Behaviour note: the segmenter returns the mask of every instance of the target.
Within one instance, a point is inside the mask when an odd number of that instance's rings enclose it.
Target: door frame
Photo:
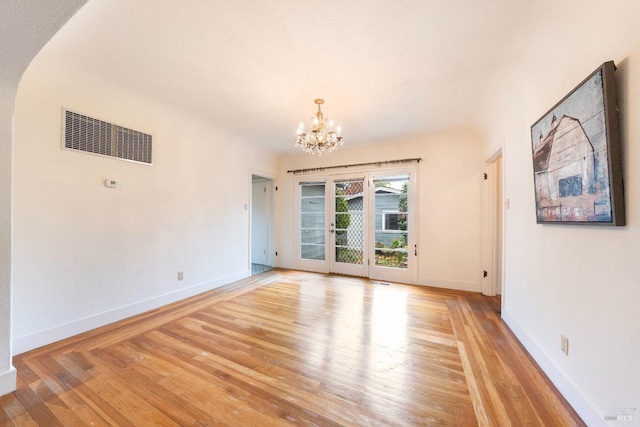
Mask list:
[[[366,256],[369,252],[368,244],[369,238],[369,234],[368,201],[370,196],[368,187],[369,173],[365,172],[355,172],[346,174],[337,174],[328,176],[330,183],[330,187],[327,191],[331,198],[328,209],[328,216],[330,221],[336,217],[335,200],[335,185],[336,181],[357,180],[362,177],[363,185],[363,205],[362,209],[363,217],[363,264],[357,264],[341,263],[336,260],[336,253],[335,246],[337,233],[330,231],[327,249],[329,260],[329,273],[349,275],[361,277],[369,277],[370,271],[366,260]],[[333,222],[328,225],[334,229]]]
[[[331,178],[327,175],[309,174],[311,175],[301,175],[295,178],[295,198],[294,196],[295,211],[294,258],[295,268],[299,270],[328,274],[330,271],[330,266],[329,253],[327,248],[330,242],[328,216],[326,205],[329,201],[331,195],[329,189],[331,185]],[[300,239],[301,233],[301,202],[300,184],[303,182],[323,182],[325,186],[325,210],[324,241],[325,249],[324,260],[303,259],[301,256],[301,243]]]
[[[418,253],[419,248],[418,199],[418,164],[382,166],[376,168],[364,167],[352,168],[348,171],[339,171],[299,175],[295,180],[296,195],[294,199],[296,221],[294,242],[295,248],[294,257],[294,264],[296,269],[327,274],[332,272],[332,240],[329,229],[330,219],[335,215],[334,198],[334,180],[349,177],[365,176],[366,191],[371,194],[372,180],[374,176],[410,175],[409,198],[409,204],[414,208],[409,210],[411,226],[409,235],[408,250],[408,256],[412,258],[413,267],[400,278],[398,276],[399,271],[385,271],[385,267],[378,267],[378,274],[371,274],[376,270],[374,263],[375,252],[373,247],[364,247],[369,260],[364,267],[364,276],[376,280],[394,281],[411,284],[415,284],[419,276]],[[325,182],[325,203],[330,203],[330,207],[325,208],[325,261],[308,260],[300,258],[300,186],[300,182]],[[368,246],[372,246],[375,239],[375,222],[368,217],[366,221],[365,239]],[[375,213],[374,198],[368,193],[367,211]],[[340,271],[335,274],[345,274]]]
[[[504,266],[506,237],[505,232],[505,208],[507,204],[504,194],[504,162],[503,151],[504,143],[502,143],[486,158],[484,170],[485,175],[483,193],[484,204],[483,209],[483,265],[487,275],[482,278],[482,293],[487,296],[504,295],[505,281],[504,283],[505,270]],[[498,167],[498,159],[502,159],[502,171]],[[501,225],[497,225],[499,216],[502,218]],[[503,201],[498,205],[499,200]]]
[[[410,262],[410,268],[406,269],[383,267],[376,266],[375,261],[375,249],[369,254],[371,262],[369,268],[369,278],[375,280],[392,281],[410,284],[416,284],[418,276],[418,250],[419,244],[418,239],[419,233],[418,226],[418,208],[417,197],[418,191],[417,187],[418,183],[418,168],[416,164],[410,164],[410,165],[382,168],[370,171],[369,176],[372,191],[374,195],[369,201],[370,204],[369,209],[375,216],[375,186],[372,179],[377,176],[396,176],[409,175],[409,182],[407,196],[408,204],[409,208],[408,213],[408,219],[409,229],[407,243],[407,256]],[[370,239],[375,245],[375,221],[372,221],[370,228]]]
[[[271,175],[255,170],[249,170],[249,203],[245,206],[245,210],[248,210],[248,270],[251,271],[252,257],[253,231],[253,176],[265,179],[268,183],[267,187],[266,205],[267,222],[267,242],[266,249],[267,253],[266,260],[267,265],[277,267],[276,259],[276,245],[275,236],[277,235],[276,225],[274,220],[274,216],[276,179]]]

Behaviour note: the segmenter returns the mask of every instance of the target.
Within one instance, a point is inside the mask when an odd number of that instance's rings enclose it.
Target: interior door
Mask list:
[[[410,172],[397,172],[393,173],[372,174],[371,179],[372,184],[370,188],[372,195],[369,216],[373,218],[371,226],[371,233],[373,237],[369,243],[373,256],[370,260],[369,277],[374,279],[407,283],[415,283],[417,268],[417,246],[415,242],[414,209],[414,191]]]
[[[268,224],[267,199],[267,181],[263,178],[253,178],[252,183],[251,224],[251,263],[256,264],[267,265],[268,234],[269,234]]]
[[[368,195],[365,190],[366,178],[365,173],[358,176],[342,177],[333,177],[332,184],[332,198],[333,198],[330,228],[330,272],[358,276],[368,276],[367,261],[367,212],[366,208]]]

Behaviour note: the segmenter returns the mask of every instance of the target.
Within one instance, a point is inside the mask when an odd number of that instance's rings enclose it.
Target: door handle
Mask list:
[[[335,230],[333,229],[328,230],[332,233],[334,233]]]

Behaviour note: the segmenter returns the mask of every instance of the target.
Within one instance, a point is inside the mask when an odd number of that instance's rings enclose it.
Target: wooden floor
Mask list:
[[[16,357],[13,361],[18,373],[18,391],[0,398],[0,423],[11,426],[36,425],[44,426],[109,425],[136,426],[167,425],[194,426],[217,425],[242,426],[312,425],[474,426],[571,426],[584,425],[512,335],[499,316],[499,300],[475,294],[396,284],[377,284],[364,279],[279,270],[273,270],[217,290]]]

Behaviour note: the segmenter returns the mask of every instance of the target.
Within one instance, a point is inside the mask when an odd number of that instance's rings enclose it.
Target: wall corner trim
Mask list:
[[[0,374],[0,396],[2,396],[12,392],[16,390],[17,378],[17,372],[15,368],[10,364],[10,368],[7,372]]]
[[[548,355],[538,346],[518,323],[508,310],[503,309],[502,314],[502,318],[514,334],[559,391],[587,425],[594,427],[607,427],[609,425],[585,396],[562,371],[556,365]]]

